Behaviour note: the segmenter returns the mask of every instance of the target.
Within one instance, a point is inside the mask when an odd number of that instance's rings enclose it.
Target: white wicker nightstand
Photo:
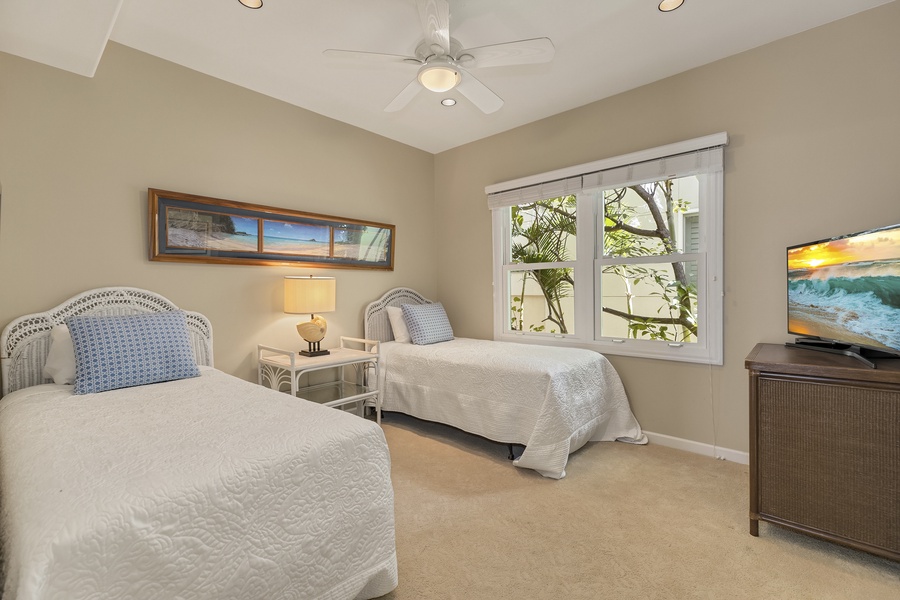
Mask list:
[[[378,375],[378,363],[380,356],[380,343],[376,341],[341,336],[339,348],[330,349],[330,354],[324,356],[306,357],[294,351],[289,351],[258,344],[258,384],[289,393],[295,396],[331,407],[341,407],[358,403],[361,415],[366,405],[374,406],[377,424],[381,422],[381,400],[377,389]],[[340,374],[337,380],[300,387],[299,382],[302,375],[326,369],[337,369]],[[352,381],[346,378],[345,368],[350,366],[357,370]],[[356,345],[362,349],[350,347]]]

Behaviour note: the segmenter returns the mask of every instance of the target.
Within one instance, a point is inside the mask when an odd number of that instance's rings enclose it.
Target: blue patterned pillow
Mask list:
[[[401,305],[403,316],[408,328],[412,343],[418,345],[425,345],[452,340],[454,339],[453,332],[444,308],[440,302],[427,304],[415,305],[407,304]]]
[[[199,372],[191,345],[184,311],[168,312],[118,316],[100,316],[80,315],[67,319],[75,351],[76,367],[74,394],[87,394],[128,387],[199,376]]]

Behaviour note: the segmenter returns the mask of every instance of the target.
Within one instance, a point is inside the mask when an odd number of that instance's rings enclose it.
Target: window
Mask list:
[[[722,148],[728,141],[725,133],[492,186],[487,189],[494,225],[494,338],[512,341],[585,346],[607,353],[722,364]]]
[[[508,278],[511,332],[527,331],[566,334],[574,330],[573,304],[575,281],[576,250],[575,245],[577,231],[575,226],[576,196],[569,195],[510,207],[510,252]]]

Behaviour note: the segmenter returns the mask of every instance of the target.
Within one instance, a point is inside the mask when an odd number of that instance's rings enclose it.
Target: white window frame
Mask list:
[[[613,186],[597,186],[598,177],[591,174],[657,160],[664,167],[667,158],[727,146],[727,132],[712,135],[485,187],[492,211],[494,304],[493,311],[494,339],[514,342],[585,347],[609,354],[721,365],[723,360],[723,231],[724,189],[721,163],[700,175],[700,252],[678,255],[685,260],[698,260],[697,318],[700,331],[697,342],[685,343],[596,336],[600,320],[594,300],[600,297],[599,269],[605,259],[595,256],[595,244],[599,242],[596,227],[599,203],[595,200],[599,191]],[[576,239],[574,332],[566,334],[554,334],[541,332],[511,331],[509,325],[509,272],[523,270],[523,265],[510,263],[511,226],[509,206],[573,193],[577,196]],[[638,262],[668,262],[668,255],[633,259]],[[529,264],[527,268],[542,268],[573,265],[542,264]],[[661,173],[660,178],[685,176],[685,172]]]

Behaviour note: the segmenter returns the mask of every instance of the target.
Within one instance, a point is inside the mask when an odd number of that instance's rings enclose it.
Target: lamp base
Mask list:
[[[313,314],[311,317],[311,321],[298,323],[296,327],[299,334],[308,343],[308,350],[301,350],[298,354],[308,357],[313,357],[327,355],[331,353],[327,350],[321,349],[320,344],[325,335],[327,328],[327,324],[325,320],[321,315],[317,316]]]
[[[321,349],[320,345],[320,341],[312,341],[306,340],[308,344],[308,350],[303,350],[299,351],[299,354],[308,357],[312,357],[328,355],[330,354],[329,350],[325,349]]]
[[[315,350],[311,351],[307,350],[303,350],[299,351],[299,354],[308,357],[313,357],[327,355],[331,354],[329,350],[325,349],[326,350]]]

